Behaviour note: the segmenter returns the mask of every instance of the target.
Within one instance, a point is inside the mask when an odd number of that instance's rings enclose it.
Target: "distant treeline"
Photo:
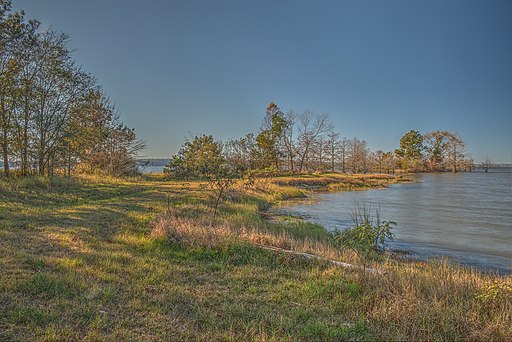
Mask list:
[[[253,170],[271,169],[288,172],[338,171],[345,173],[393,173],[399,170],[404,172],[439,171],[449,171],[454,172],[471,170],[473,162],[466,154],[464,141],[455,133],[440,131],[431,132],[423,135],[419,131],[410,130],[399,140],[399,148],[393,151],[370,150],[366,141],[355,137],[350,139],[342,136],[336,131],[327,114],[319,114],[309,111],[298,113],[291,111],[284,113],[273,101],[267,108],[258,134],[250,133],[238,139],[223,142],[217,141],[210,135],[202,135],[186,141],[178,153],[174,155],[165,170],[171,175],[180,176],[191,176],[219,172],[233,171],[238,173]]]
[[[0,143],[4,177],[14,172],[23,175],[35,174],[44,175],[51,175],[56,172],[70,174],[75,170],[122,175],[136,171],[136,154],[143,146],[137,139],[134,131],[120,122],[118,113],[94,77],[76,64],[68,47],[69,39],[67,35],[53,30],[39,30],[40,23],[33,19],[27,20],[23,11],[13,12],[10,0],[0,0]],[[11,164],[15,166],[15,170],[10,169]]]

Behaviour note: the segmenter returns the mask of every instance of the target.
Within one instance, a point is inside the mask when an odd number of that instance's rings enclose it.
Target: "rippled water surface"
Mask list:
[[[346,228],[352,224],[352,214],[357,206],[371,206],[380,209],[382,219],[396,221],[399,225],[394,228],[395,240],[389,246],[395,249],[408,250],[414,256],[421,258],[447,256],[458,262],[491,270],[495,269],[507,273],[512,273],[512,173],[504,171],[488,173],[481,172],[450,174],[426,174],[418,175],[418,183],[392,185],[388,189],[320,194],[317,202],[310,204],[302,204],[280,209],[285,212],[301,215],[314,222],[322,224],[329,229]]]

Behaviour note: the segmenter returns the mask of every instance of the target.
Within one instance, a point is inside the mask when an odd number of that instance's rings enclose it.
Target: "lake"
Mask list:
[[[149,166],[139,167],[139,168],[142,173],[152,174],[165,172],[164,171],[164,166],[162,165],[147,165]]]
[[[391,185],[388,189],[378,190],[341,192],[319,194],[314,203],[286,206],[276,209],[283,214],[299,215],[310,221],[321,224],[328,229],[345,229],[353,224],[352,215],[356,207],[370,206],[374,209],[380,208],[381,220],[391,220],[397,222],[399,226],[394,227],[395,240],[388,244],[389,248],[408,251],[412,257],[423,259],[445,256],[459,263],[508,274],[512,273],[512,174],[509,169],[497,169],[490,172],[424,174],[415,175],[417,183]]]

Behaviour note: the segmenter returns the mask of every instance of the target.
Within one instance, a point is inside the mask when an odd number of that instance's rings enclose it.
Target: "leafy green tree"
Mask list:
[[[26,21],[24,11],[12,12],[11,1],[7,0],[0,0],[0,136],[4,173],[5,176],[9,176],[9,157],[12,152],[13,143],[15,136],[15,119],[17,103],[20,95],[20,75],[22,68],[20,61],[20,53],[26,36],[34,33],[39,25],[38,21],[32,20]]]
[[[52,30],[38,31],[39,22],[35,20],[27,20],[23,11],[12,12],[10,0],[0,0],[0,146],[4,167],[4,175],[9,176],[9,164],[12,160],[21,166],[21,174],[26,175],[35,170],[41,175],[52,175],[56,169],[66,167],[67,175],[71,173],[72,164],[80,163],[92,170],[105,172],[116,175],[131,173],[135,169],[135,158],[144,144],[138,141],[134,131],[121,123],[118,116],[100,91],[93,77],[77,66],[68,47],[69,36]]]
[[[261,167],[267,167],[273,164],[279,170],[279,158],[280,154],[279,149],[279,144],[283,136],[286,126],[286,119],[281,109],[272,101],[267,108],[260,132],[256,138],[256,141],[261,153],[260,156],[262,164]]]
[[[404,135],[400,140],[400,148],[395,151],[395,155],[401,158],[402,162],[402,167],[405,171],[409,171],[410,169],[417,170],[422,158],[422,151],[424,150],[423,139],[422,135],[417,131],[411,130]]]
[[[36,81],[41,69],[42,58],[38,58],[39,55],[34,52],[39,49],[39,45],[41,41],[38,30],[40,24],[37,20],[31,19],[26,23],[22,21],[19,26],[21,31],[18,37],[16,53],[16,62],[20,69],[17,79],[16,94],[15,93],[16,113],[14,116],[14,139],[12,147],[15,157],[18,158],[21,165],[21,174],[25,176],[29,174],[32,165],[35,165],[35,161],[30,159],[36,154],[31,151],[34,149],[35,132],[34,131],[34,110],[37,106],[37,93],[38,89]]]
[[[215,142],[212,135],[201,135],[196,137],[191,141],[186,140],[177,154],[172,157],[170,163],[165,167],[164,171],[169,174],[179,177],[206,178],[211,174],[217,174],[223,165],[225,161],[222,155],[222,147],[220,142]]]
[[[61,151],[67,165],[67,174],[71,173],[72,165],[78,163],[81,170],[94,173],[104,173],[116,176],[130,175],[137,172],[136,159],[138,152],[144,148],[144,143],[138,140],[134,130],[121,123],[115,108],[104,93],[99,89],[92,89],[79,100],[75,102],[70,110],[70,116],[66,127]]]
[[[78,100],[74,102],[70,110],[70,115],[68,124],[65,131],[64,145],[65,145],[67,168],[68,175],[70,174],[74,164],[81,162],[92,171],[95,157],[95,154],[99,153],[101,144],[109,134],[109,124],[114,119],[115,110],[106,97],[99,89],[91,89],[88,93]]]

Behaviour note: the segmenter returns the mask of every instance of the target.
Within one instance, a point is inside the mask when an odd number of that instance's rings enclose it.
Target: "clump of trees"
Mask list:
[[[69,175],[74,171],[80,170],[108,173],[114,175],[125,175],[136,171],[136,158],[138,153],[144,146],[137,138],[134,131],[120,122],[118,113],[93,76],[85,71],[76,64],[68,47],[69,37],[65,34],[52,30],[39,30],[40,23],[33,19],[27,20],[23,11],[13,12],[10,0],[0,0],[0,140],[3,168],[2,175],[7,177],[13,172],[11,165],[15,166],[15,172],[22,175],[38,174],[52,176],[56,171]]]
[[[411,130],[400,139],[399,146],[395,151],[371,151],[366,141],[355,137],[349,139],[339,134],[325,112],[320,114],[310,111],[298,113],[291,110],[285,113],[276,103],[271,102],[266,109],[260,130],[257,134],[250,133],[238,139],[233,139],[223,143],[208,135],[197,136],[190,140],[186,140],[179,152],[174,156],[165,170],[168,174],[177,177],[209,178],[204,176],[227,171],[240,176],[248,171],[261,170],[272,173],[279,172],[295,173],[307,172],[378,173],[395,173],[398,169],[405,172],[434,171],[471,171],[472,161],[466,154],[464,141],[455,133],[436,131],[422,135],[419,131]]]
[[[472,171],[473,160],[466,154],[464,140],[456,133],[441,131],[434,131],[423,135],[418,131],[411,130],[404,135],[400,141],[400,148],[395,150],[395,154],[399,159],[403,170],[412,172],[425,171],[433,172],[444,171],[450,171],[455,173],[461,171]]]
[[[326,113],[316,113],[312,111],[306,111],[299,113],[291,110],[285,113],[272,101],[266,111],[261,128],[255,140],[253,134],[248,134],[244,138],[228,141],[225,145],[224,155],[228,163],[239,165],[243,164],[245,169],[267,169],[272,168],[277,171],[293,173],[297,172],[336,171],[357,173],[374,171],[377,167],[377,162],[374,154],[370,152],[365,141],[357,138],[349,139],[340,136]],[[390,171],[395,167],[389,167]]]

